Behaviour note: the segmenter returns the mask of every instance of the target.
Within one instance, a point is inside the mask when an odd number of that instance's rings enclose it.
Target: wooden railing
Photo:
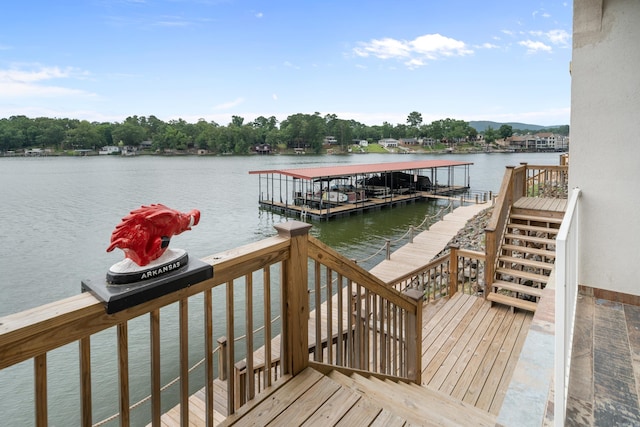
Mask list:
[[[425,302],[434,301],[443,297],[450,297],[457,292],[461,292],[472,295],[480,295],[484,290],[484,285],[485,253],[464,249],[460,249],[458,245],[449,245],[448,252],[436,258],[424,266],[405,274],[388,285],[399,291],[403,291],[407,289],[416,289],[424,293]],[[452,269],[451,266],[458,266]]]
[[[536,166],[523,163],[519,167],[507,166],[491,218],[485,230],[485,252],[486,256],[485,277],[485,288],[493,282],[500,243],[501,243],[513,203],[522,197],[539,197],[566,198],[566,189],[568,182],[568,166]],[[489,288],[484,290],[486,297]]]
[[[343,367],[388,375],[403,378],[420,384],[421,364],[421,331],[422,293],[413,291],[401,293],[391,289],[381,280],[314,238],[310,238],[309,256],[312,261],[312,289],[314,312],[311,322],[315,327],[311,333],[315,340],[314,362],[339,367]],[[330,340],[336,344],[323,346],[328,337],[341,336],[345,330],[345,339]]]
[[[522,165],[517,167],[509,166],[506,169],[496,202],[494,208],[492,216],[485,230],[485,252],[486,256],[485,277],[485,298],[489,289],[487,288],[493,281],[495,274],[496,262],[500,243],[502,239],[509,215],[511,207],[514,202],[525,194],[526,174],[526,165]]]
[[[568,166],[534,166],[526,164],[526,183],[525,196],[530,197],[567,198],[568,178]]]
[[[117,379],[114,393],[118,394],[120,426],[132,424],[130,368],[135,359],[148,359],[147,379],[140,380],[140,371],[135,371],[136,381],[150,383],[150,422],[155,426],[160,425],[162,411],[177,402],[162,402],[161,366],[165,360],[161,358],[161,310],[170,305],[177,308],[179,367],[179,398],[181,423],[189,424],[189,376],[190,338],[196,333],[189,329],[189,312],[195,309],[203,324],[204,383],[207,425],[213,425],[214,410],[223,411],[214,405],[214,378],[216,369],[227,381],[228,414],[236,411],[233,402],[250,400],[260,388],[270,385],[274,379],[287,374],[296,375],[309,365],[309,334],[321,342],[313,346],[313,360],[318,363],[395,375],[420,383],[421,329],[421,296],[409,297],[391,289],[367,272],[308,235],[309,224],[293,221],[277,225],[278,235],[255,243],[204,258],[214,269],[214,277],[172,293],[113,314],[107,314],[102,303],[90,294],[85,293],[19,313],[0,318],[0,370],[29,360],[34,365],[34,425],[45,426],[49,423],[48,354],[61,347],[78,342],[78,359],[64,362],[80,366],[80,383],[77,389],[81,426],[91,426],[94,422],[92,376],[105,376],[104,367],[97,368],[91,352],[93,339],[103,346],[114,348],[118,366],[108,375]],[[225,334],[224,360],[215,360],[214,326]],[[139,317],[147,317],[148,335],[145,356],[139,354],[141,331]],[[248,372],[259,372],[259,376],[246,375],[240,384],[236,382],[235,363],[242,360]],[[310,288],[314,290],[315,320],[310,319]],[[272,330],[271,321],[279,314],[281,331]],[[271,343],[278,334],[282,340],[279,348],[271,349]],[[325,341],[327,336],[340,335],[339,330],[348,338]],[[323,322],[322,313],[339,313],[334,324],[331,315]],[[113,331],[114,342],[108,343],[109,335],[97,334],[107,330]],[[236,337],[245,334],[243,346],[236,345]],[[264,325],[259,337],[253,334],[258,324]],[[225,316],[213,318],[217,310],[225,310]],[[354,301],[349,295],[363,295]],[[327,284],[326,290],[321,295],[322,284]]]

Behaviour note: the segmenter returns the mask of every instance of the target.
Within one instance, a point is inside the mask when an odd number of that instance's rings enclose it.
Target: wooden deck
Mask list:
[[[596,298],[580,294],[577,306],[567,408],[567,426],[587,426],[640,425],[640,401],[638,392],[640,385],[640,307]]]
[[[489,302],[477,297],[458,293],[448,301],[444,299],[432,304],[425,305],[423,309],[423,386],[426,397],[430,391],[436,395],[450,396],[442,401],[457,402],[456,409],[473,407],[490,417],[498,414],[531,322],[532,314],[524,311],[511,312],[508,308],[500,306],[491,307]],[[204,392],[200,391],[190,397],[189,417],[190,425],[201,426],[205,418]],[[180,408],[178,404],[162,417],[162,426],[179,426]],[[222,414],[226,412],[226,403],[216,397],[215,426],[224,419]],[[346,395],[354,406],[359,400],[343,390],[339,395]],[[216,392],[226,393],[223,389],[224,383],[216,381]],[[285,409],[293,402],[279,402]],[[450,415],[453,420],[458,415],[453,411]],[[341,425],[337,419],[335,424],[325,425]],[[376,413],[381,414],[379,407]]]
[[[491,307],[491,303],[481,298],[457,293],[435,314],[425,320],[423,330],[423,365],[422,380],[424,386],[439,391],[494,415],[498,415],[533,316],[531,312],[519,311],[513,313],[506,307],[500,306]]]
[[[512,204],[512,211],[516,211],[522,214],[538,214],[545,211],[545,215],[551,218],[557,218],[562,219],[566,210],[567,199],[546,198],[538,197],[522,197]]]
[[[443,299],[423,306],[423,387],[437,393],[446,395],[466,406],[475,407],[488,415],[496,416],[499,411],[532,318],[531,313],[519,312],[513,313],[503,306],[491,307],[490,303],[481,298],[462,294],[457,294],[449,300]],[[408,244],[394,252],[390,261],[383,261],[370,272],[388,282],[417,268],[443,250],[452,237],[476,214],[487,208],[486,204],[458,208],[432,227],[415,238],[413,244]],[[205,416],[204,394],[202,390],[191,396],[189,406],[190,425],[200,425]],[[226,390],[222,399],[217,396],[223,385],[216,383],[214,425],[218,425],[226,411]],[[162,423],[165,427],[179,425],[180,404],[163,416]],[[315,341],[314,328],[315,315],[310,314],[309,341],[310,345]],[[280,347],[278,335],[271,344],[275,358]],[[257,350],[255,363],[259,363],[264,359]],[[323,323],[327,311],[323,310]],[[333,325],[338,325],[334,318]]]

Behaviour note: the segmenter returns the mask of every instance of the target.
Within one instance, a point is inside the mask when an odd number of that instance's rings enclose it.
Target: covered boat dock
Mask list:
[[[325,220],[357,213],[402,205],[432,198],[447,198],[468,191],[470,187],[469,168],[472,162],[441,160],[423,160],[421,161],[393,162],[374,164],[355,164],[310,168],[250,171],[249,173],[259,175],[259,203],[261,208],[301,219]]]

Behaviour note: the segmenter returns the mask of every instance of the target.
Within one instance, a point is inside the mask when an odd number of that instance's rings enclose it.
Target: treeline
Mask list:
[[[196,123],[189,123],[181,119],[165,122],[154,116],[132,116],[121,122],[89,122],[85,120],[18,116],[0,119],[0,152],[32,148],[52,148],[58,151],[81,149],[97,150],[107,145],[128,146],[138,146],[144,141],[150,141],[152,151],[206,149],[214,153],[227,153],[244,154],[250,152],[252,147],[261,144],[291,148],[303,148],[311,152],[320,152],[326,136],[334,136],[340,146],[348,146],[355,140],[377,141],[383,138],[431,138],[435,141],[453,143],[476,138],[478,132],[463,120],[445,119],[423,125],[421,113],[413,112],[408,115],[406,124],[392,124],[385,122],[381,125],[368,126],[353,120],[340,119],[334,114],[294,114],[279,123],[274,116],[268,118],[261,116],[246,124],[244,117],[234,116],[228,125],[223,126],[211,121],[200,120]]]

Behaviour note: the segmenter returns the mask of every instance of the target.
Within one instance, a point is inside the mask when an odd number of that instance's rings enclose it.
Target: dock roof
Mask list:
[[[437,168],[456,166],[472,165],[474,162],[469,162],[445,160],[422,160],[418,161],[395,162],[372,164],[355,164],[308,168],[286,169],[280,169],[249,171],[249,174],[279,174],[307,180],[322,178],[338,177],[363,174],[367,174],[413,170]]]

